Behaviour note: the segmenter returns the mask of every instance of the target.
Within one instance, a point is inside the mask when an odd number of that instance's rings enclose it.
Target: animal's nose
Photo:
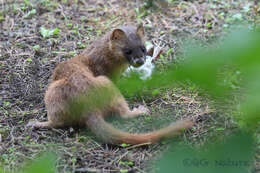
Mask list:
[[[144,58],[139,58],[136,63],[139,65],[143,65],[145,61]]]

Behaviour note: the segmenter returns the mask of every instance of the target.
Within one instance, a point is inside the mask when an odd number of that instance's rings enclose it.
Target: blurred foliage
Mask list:
[[[67,108],[71,115],[77,119],[84,113],[82,112],[92,112],[98,109],[106,109],[106,106],[110,104],[111,101],[118,92],[118,90],[114,88],[112,88],[108,86],[109,87],[104,87],[94,88],[90,91],[92,92],[88,92],[85,94],[83,94],[75,99],[75,98],[70,101]]]
[[[33,161],[28,162],[28,164],[25,164],[23,170],[22,170],[18,173],[52,173],[56,172],[55,169],[56,171],[55,165],[56,159],[55,155],[49,152],[47,153],[45,153],[41,156]],[[0,169],[0,173],[5,173],[5,171]]]
[[[169,173],[173,172],[181,172],[204,173],[217,173],[221,172],[238,173],[243,173],[248,172],[253,162],[253,154],[254,140],[251,134],[243,132],[236,132],[234,135],[227,139],[214,144],[208,144],[203,147],[196,149],[180,146],[177,147],[172,145],[170,150],[165,153],[160,161],[156,164],[157,172]]]
[[[210,48],[195,47],[188,53],[184,63],[178,66],[170,65],[166,73],[159,72],[155,72],[151,79],[144,81],[139,79],[137,73],[130,77],[117,81],[117,85],[126,96],[130,96],[136,94],[140,94],[145,89],[152,89],[164,85],[170,85],[175,83],[188,81],[195,84],[214,99],[225,104],[226,99],[230,98],[229,96],[236,94],[243,96],[243,99],[239,101],[236,106],[239,113],[238,115],[232,115],[239,125],[239,134],[233,130],[233,136],[224,138],[213,146],[208,146],[211,144],[206,144],[197,149],[186,147],[185,146],[177,147],[172,146],[170,150],[175,151],[166,153],[157,164],[158,172],[187,172],[199,173],[216,172],[242,172],[240,173],[249,172],[252,167],[256,138],[255,133],[259,126],[260,116],[260,82],[259,78],[260,74],[260,30],[251,31],[246,29],[241,29],[238,31],[232,32],[221,45],[215,45]],[[238,92],[234,92],[235,88]]]
[[[124,77],[123,79],[115,81],[122,93],[128,97],[137,94],[142,94],[144,89],[151,89],[166,85],[171,85],[177,82],[183,82],[188,81],[193,83],[215,99],[224,102],[231,94],[232,96],[235,87],[229,84],[236,85],[241,89],[240,94],[245,96],[244,102],[241,101],[239,109],[242,113],[238,120],[240,125],[248,129],[256,129],[260,118],[258,114],[260,111],[259,101],[260,89],[260,83],[259,79],[260,73],[260,51],[259,47],[260,43],[260,32],[258,31],[241,30],[231,33],[221,45],[217,45],[210,48],[195,47],[187,53],[184,63],[176,66],[175,64],[170,65],[165,72],[155,71],[151,78],[147,80],[143,80],[139,79],[138,74],[134,74],[130,77]],[[237,81],[227,82],[223,82],[229,80],[236,80]],[[236,74],[234,74],[234,69],[236,69]],[[230,77],[226,75],[230,73]]]
[[[50,153],[46,153],[39,158],[30,163],[29,166],[25,167],[25,169],[20,173],[51,173],[55,172],[55,161],[56,159],[54,155]]]

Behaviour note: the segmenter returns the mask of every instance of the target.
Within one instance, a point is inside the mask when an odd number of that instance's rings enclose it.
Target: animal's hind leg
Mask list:
[[[127,103],[124,98],[121,94],[120,92],[107,77],[101,76],[100,76],[96,78],[96,82],[97,80],[99,82],[99,86],[110,86],[112,89],[114,86],[115,97],[113,101],[112,101],[110,106],[112,114],[113,113],[118,114],[123,118],[128,118],[135,117],[142,114],[146,114],[149,113],[149,110],[143,106],[139,106],[138,108],[135,108],[132,110],[131,111]]]

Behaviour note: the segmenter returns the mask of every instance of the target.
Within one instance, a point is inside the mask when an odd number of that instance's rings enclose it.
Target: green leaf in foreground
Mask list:
[[[208,173],[217,173],[221,172],[236,173],[243,173],[248,172],[252,164],[254,140],[251,134],[243,132],[239,132],[233,136],[223,141],[218,142],[213,145],[206,145],[198,149],[197,148],[193,149],[188,147],[182,147],[176,148],[176,146],[171,148],[171,150],[167,152],[157,164],[158,170],[157,172],[169,173],[176,172]]]
[[[126,169],[120,169],[120,173],[128,173],[128,170]]]
[[[34,47],[33,45],[33,49],[37,51],[38,49],[39,51],[40,47],[39,45],[35,45]]]
[[[28,62],[32,62],[32,58],[27,58],[26,61]]]
[[[39,158],[30,163],[28,167],[27,167],[20,173],[54,173],[55,171],[55,161],[56,159],[54,155],[50,153],[46,153]]]
[[[237,118],[244,126],[253,130],[257,127],[260,120],[260,84],[259,80],[260,72],[260,51],[259,47],[260,43],[260,31],[249,31],[245,29],[245,30],[236,31],[229,35],[225,41],[216,48],[216,45],[212,48],[201,48],[196,46],[191,50],[189,50],[185,58],[185,62],[177,66],[173,64],[168,66],[168,68],[163,72],[155,71],[150,79],[144,81],[139,79],[137,74],[115,81],[118,87],[126,97],[132,97],[133,95],[140,94],[145,90],[150,90],[152,91],[159,87],[173,85],[178,82],[187,82],[191,83],[200,89],[204,94],[206,93],[219,101],[223,103],[228,99],[228,96],[234,95],[234,90],[224,82],[228,76],[224,75],[221,76],[224,67],[229,67],[225,70],[230,71],[234,67],[240,71],[242,79],[237,81],[237,85],[244,89],[238,94],[243,95],[247,98],[240,103],[241,107],[238,107],[238,111],[243,113]]]
[[[33,9],[27,13],[24,17],[26,18],[30,18],[33,14],[36,14],[36,9]]]
[[[24,3],[27,5],[32,6],[32,3],[28,0],[24,0]]]
[[[123,147],[127,147],[131,145],[123,143],[122,143],[121,146]]]
[[[43,38],[47,38],[52,37],[59,34],[60,30],[59,28],[56,28],[52,30],[49,30],[43,27],[41,27],[40,30],[40,32]]]
[[[5,106],[11,105],[10,104],[10,102],[6,101],[3,102]]]

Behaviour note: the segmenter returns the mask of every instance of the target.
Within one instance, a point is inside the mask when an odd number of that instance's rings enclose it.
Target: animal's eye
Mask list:
[[[132,54],[132,50],[130,49],[126,49],[125,52],[125,54],[130,55]]]
[[[143,46],[142,45],[141,49],[144,54],[146,52],[146,48]]]

